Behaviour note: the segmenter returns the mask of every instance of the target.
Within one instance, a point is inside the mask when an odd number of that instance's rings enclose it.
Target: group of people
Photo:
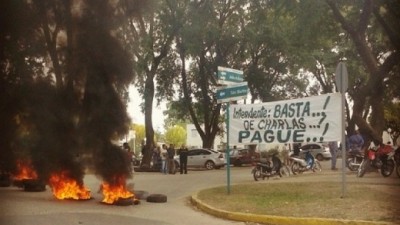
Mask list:
[[[176,171],[174,158],[175,154],[178,154],[179,156],[180,174],[187,174],[187,164],[188,148],[184,145],[180,146],[182,147],[176,151],[175,146],[172,144],[169,145],[169,147],[165,144],[160,145],[162,146],[158,146],[154,149],[152,157],[153,161],[153,167],[160,164],[159,163],[161,160],[161,165],[160,172],[164,174],[175,174],[175,169]]]
[[[187,174],[187,168],[188,148],[184,144],[177,150],[175,149],[174,144],[170,144],[169,147],[165,144],[160,145],[162,146],[158,146],[153,150],[152,157],[152,164],[154,169],[160,167],[160,172],[164,174],[175,174],[176,166],[174,161],[174,157],[177,153],[179,156],[180,174]],[[135,154],[131,149],[128,143],[126,141],[122,146],[122,150],[126,151],[128,160],[132,162],[132,166],[135,164],[134,160],[136,159]],[[142,141],[142,155],[144,155],[145,144]]]

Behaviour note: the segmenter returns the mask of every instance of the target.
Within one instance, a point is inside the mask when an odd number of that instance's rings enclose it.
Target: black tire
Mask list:
[[[253,173],[253,177],[255,181],[258,181],[259,178],[261,178],[261,172],[260,168],[258,168],[254,170]]]
[[[367,158],[365,158],[362,162],[359,168],[358,169],[357,173],[357,177],[363,177],[366,171],[368,166],[369,166],[370,160]]]
[[[398,177],[400,178],[400,164],[397,164],[396,167],[396,172]]]
[[[294,162],[291,167],[291,170],[294,175],[297,175],[300,171],[300,166],[298,162]]]
[[[324,159],[323,155],[322,154],[318,154],[316,157],[317,160],[319,161],[323,161]]]
[[[167,202],[167,196],[162,194],[152,194],[148,196],[146,200],[148,202],[159,203],[163,203]]]
[[[347,158],[346,161],[347,168],[351,171],[356,171],[358,170],[358,166],[356,166],[352,164],[356,158],[350,157],[352,158]]]
[[[134,199],[132,198],[119,198],[112,204],[119,206],[126,206],[133,205],[134,203]]]
[[[34,179],[27,179],[23,180],[24,187],[24,191],[29,192],[42,192],[46,190],[46,184],[42,181]]]
[[[215,163],[211,161],[207,161],[204,166],[206,166],[204,167],[208,170],[211,170],[215,168]]]
[[[392,159],[387,159],[383,164],[381,168],[381,173],[383,177],[388,177],[393,173],[395,166],[394,160]]]

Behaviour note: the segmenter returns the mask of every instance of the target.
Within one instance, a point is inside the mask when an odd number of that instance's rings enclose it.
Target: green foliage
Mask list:
[[[181,146],[182,144],[186,144],[186,129],[180,126],[176,125],[172,127],[168,128],[165,134],[165,141],[169,144],[173,144],[177,147]]]

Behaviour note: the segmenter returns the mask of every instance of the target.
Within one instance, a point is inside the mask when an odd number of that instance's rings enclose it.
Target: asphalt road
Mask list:
[[[25,192],[18,188],[14,187],[0,188],[0,225],[42,225],[73,224],[96,225],[121,224],[165,225],[169,224],[180,225],[244,225],[248,223],[224,220],[204,213],[191,206],[189,202],[189,196],[202,189],[215,186],[227,186],[227,174],[225,169],[208,171],[192,170],[187,175],[164,175],[160,173],[135,173],[134,178],[127,183],[134,183],[134,190],[146,191],[150,194],[165,194],[168,198],[167,203],[150,203],[143,200],[139,205],[123,206],[105,205],[101,203],[102,195],[97,192],[101,181],[95,175],[85,175],[85,184],[92,192],[93,199],[84,201],[65,200],[61,201],[54,198],[49,188],[44,192]],[[278,180],[274,179],[260,182],[301,182],[309,180],[316,181],[330,180],[337,181],[339,189],[342,180],[341,171],[329,171],[329,161],[322,162],[323,172],[316,174],[305,174],[282,178]],[[400,184],[400,179],[394,174],[388,178],[383,178],[377,173],[368,173],[362,178],[356,178],[354,173],[346,172],[346,181],[371,183],[371,182]],[[243,166],[239,168],[231,167],[230,184],[254,182],[250,172],[252,168]],[[339,168],[342,160],[338,160]]]

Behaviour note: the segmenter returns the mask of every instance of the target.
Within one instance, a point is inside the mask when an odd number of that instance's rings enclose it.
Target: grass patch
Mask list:
[[[314,217],[344,219],[353,219],[375,221],[383,221],[400,223],[400,206],[399,187],[387,185],[372,185],[348,183],[346,187],[346,197],[341,199],[341,185],[337,183],[325,182],[311,183],[266,183],[244,184],[231,186],[231,192],[228,196],[226,186],[203,190],[198,193],[198,198],[206,203],[220,209],[231,211],[270,215],[301,217]]]

